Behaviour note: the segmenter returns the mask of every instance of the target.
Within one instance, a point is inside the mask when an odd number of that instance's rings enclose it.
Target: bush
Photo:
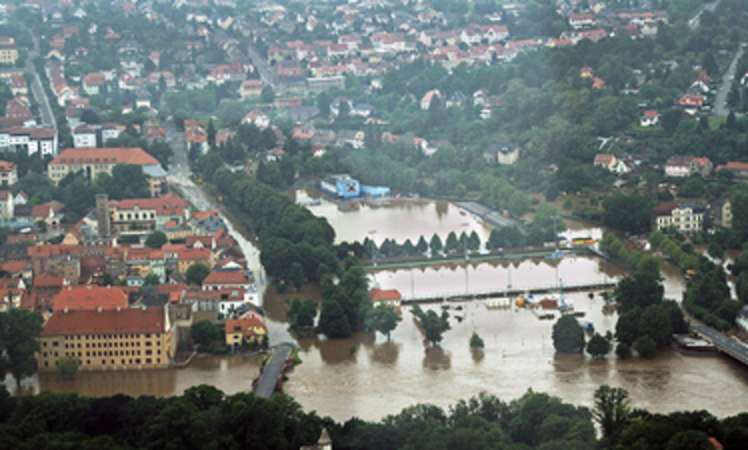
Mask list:
[[[643,336],[634,341],[634,347],[640,357],[645,358],[652,358],[656,355],[657,351],[657,344],[651,337],[647,336]]]
[[[632,352],[630,346],[625,343],[622,342],[617,344],[616,349],[615,351],[617,356],[621,359],[626,359],[630,357],[631,357]]]

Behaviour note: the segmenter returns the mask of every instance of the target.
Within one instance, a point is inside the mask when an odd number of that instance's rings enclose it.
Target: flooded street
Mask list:
[[[527,310],[486,308],[484,300],[458,304],[450,303],[451,329],[445,333],[441,348],[426,350],[408,307],[402,307],[402,321],[389,342],[382,336],[360,335],[348,340],[300,339],[302,363],[291,372],[283,389],[305,408],[342,421],[355,416],[375,420],[417,403],[429,402],[444,406],[485,391],[506,400],[517,398],[528,389],[545,392],[576,404],[591,405],[594,389],[604,383],[628,389],[635,406],[658,412],[705,409],[721,417],[744,411],[748,402],[748,368],[719,355],[693,357],[666,351],[654,360],[632,359],[620,362],[612,355],[600,362],[578,355],[555,356],[551,338],[552,321],[540,320]],[[505,288],[510,282],[514,289],[556,285],[559,278],[566,285],[615,281],[625,274],[619,267],[592,257],[568,256],[560,260],[536,259],[508,262],[468,264],[467,276],[464,265],[380,271],[371,276],[378,287],[399,289],[406,295],[455,294]],[[54,374],[26,381],[44,391],[73,391],[89,395],[105,395],[117,393],[163,395],[179,394],[192,385],[208,383],[230,394],[248,389],[260,369],[257,358],[207,357],[196,360],[188,368],[145,372],[107,373],[81,373],[74,382],[60,382]],[[330,219],[340,240],[363,239],[373,229],[376,240],[417,238],[422,229],[443,234],[460,229],[462,223],[468,223],[484,238],[489,231],[478,220],[461,215],[458,208],[437,202],[407,203],[390,206],[362,207],[358,211],[340,212],[334,204],[324,202],[311,210]],[[586,292],[565,294],[601,334],[614,329],[617,318],[615,312],[605,314],[599,291],[591,299]],[[285,328],[285,299],[270,288],[264,296],[272,344],[294,339]],[[685,285],[677,270],[665,265],[663,272],[666,296],[679,301]],[[487,348],[480,355],[470,351],[468,341],[474,331],[484,339]],[[310,286],[294,297],[319,298],[318,290]],[[441,310],[441,305],[424,306]],[[583,228],[574,233],[587,234]]]

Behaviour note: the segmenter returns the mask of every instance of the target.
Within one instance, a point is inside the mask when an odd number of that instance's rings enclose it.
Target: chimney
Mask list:
[[[67,307],[65,307],[63,311],[64,315],[65,314],[69,313],[69,308]]]
[[[102,311],[103,313],[103,308],[100,306],[97,307],[97,312],[101,313]]]

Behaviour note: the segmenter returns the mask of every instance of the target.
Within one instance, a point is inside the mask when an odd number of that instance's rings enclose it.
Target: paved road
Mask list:
[[[272,67],[267,62],[256,48],[251,43],[247,45],[246,51],[252,61],[262,80],[271,86],[276,94],[284,93],[285,86],[281,83]]]
[[[291,344],[284,343],[274,348],[270,359],[265,366],[261,374],[259,379],[254,388],[254,394],[260,397],[268,399],[272,396],[280,379],[283,374],[283,370],[293,348]]]
[[[258,306],[262,306],[265,291],[267,287],[266,273],[260,261],[260,253],[258,248],[243,235],[221,211],[221,207],[199,186],[193,182],[191,169],[188,160],[188,150],[183,134],[176,129],[172,122],[167,125],[166,139],[174,151],[174,154],[170,161],[168,179],[169,184],[177,188],[192,205],[199,210],[218,210],[225,224],[230,235],[236,240],[246,259],[249,267],[255,275],[255,284],[257,292]]]
[[[721,83],[716,95],[712,114],[719,117],[726,117],[729,115],[728,98],[730,92],[736,75],[738,64],[744,53],[744,47],[741,45],[735,55],[728,69],[723,76]]]
[[[707,338],[721,351],[748,366],[748,345],[744,345],[716,330],[700,323],[692,322],[691,325],[691,329],[701,335]]]
[[[38,104],[42,122],[45,126],[50,126],[57,129],[57,123],[45,90],[42,85],[40,78],[33,61],[39,55],[39,48],[38,37],[32,34],[33,44],[33,48],[29,50],[26,65],[26,71],[30,74],[32,79],[30,88],[33,96]]]
[[[721,0],[716,0],[712,2],[705,5],[701,8],[699,10],[695,16],[689,20],[688,25],[693,29],[697,29],[700,25],[700,20],[701,16],[705,11],[714,12],[721,2]]]

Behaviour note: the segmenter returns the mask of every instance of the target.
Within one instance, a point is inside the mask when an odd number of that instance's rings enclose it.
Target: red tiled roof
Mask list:
[[[74,311],[54,313],[47,322],[40,336],[78,335],[113,333],[152,333],[157,334],[165,331],[165,316],[163,308],[138,309],[130,309],[98,311]]]
[[[248,283],[249,281],[245,273],[240,270],[214,270],[207,276],[203,282],[203,285],[224,285],[229,284],[243,285]]]
[[[744,171],[748,172],[748,162],[731,161],[721,167],[721,170],[740,171]]]
[[[374,288],[376,289],[371,289],[369,293],[372,301],[398,301],[402,299],[401,293],[397,289],[383,290],[385,289]]]
[[[0,263],[0,271],[4,271],[13,274],[21,272],[25,270],[28,265],[28,261],[18,260],[11,260]]]
[[[43,244],[41,245],[31,246],[27,248],[27,253],[30,258],[47,258],[55,255],[70,254],[75,254],[80,255],[81,251],[81,246],[75,245],[47,244]]]
[[[110,310],[120,308],[127,308],[128,304],[127,296],[123,290],[117,287],[104,287],[87,285],[83,286],[68,287],[62,290],[53,298],[53,311],[62,311],[66,309],[71,311],[82,310],[96,310],[99,308],[106,310]]]
[[[225,323],[225,330],[227,334],[236,332],[240,332],[246,336],[255,336],[255,328],[260,328],[266,331],[266,326],[261,316],[255,313],[249,313],[238,319],[228,319]]]
[[[111,206],[118,209],[135,209],[136,207],[140,209],[151,209],[156,210],[157,215],[163,216],[170,215],[182,215],[189,205],[187,201],[176,195],[171,193],[160,197],[150,198],[142,198],[128,199],[110,202]]]
[[[186,291],[184,298],[187,300],[216,301],[228,300],[241,301],[244,299],[245,290],[240,288],[231,288],[227,289],[212,290],[192,289]]]
[[[44,219],[50,216],[50,212],[55,214],[59,212],[64,208],[63,204],[57,201],[51,201],[46,203],[33,206],[31,212],[31,216],[36,219]]]
[[[121,164],[144,165],[158,165],[159,163],[155,158],[140,148],[136,147],[130,148],[119,147],[115,148],[69,148],[64,150],[56,157],[49,164],[56,165],[102,164]]]

